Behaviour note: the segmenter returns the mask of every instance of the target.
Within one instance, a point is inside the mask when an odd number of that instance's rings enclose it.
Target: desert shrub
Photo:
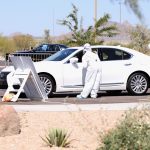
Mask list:
[[[130,110],[129,112],[125,113],[124,119],[120,121],[116,127],[108,132],[107,134],[102,137],[102,142],[100,147],[96,150],[149,150],[150,148],[150,110],[146,109],[140,110],[133,109],[135,110]]]
[[[52,128],[54,129],[50,129],[47,134],[43,137],[41,137],[42,139],[48,146],[53,147],[53,146],[60,147],[70,147],[71,141],[71,140],[69,141],[70,134],[66,133],[68,132],[62,129]]]
[[[25,50],[30,49],[30,47],[33,47],[35,43],[33,36],[28,34],[27,35],[21,34],[17,35],[14,35],[12,38],[18,50],[19,49],[20,50],[27,49]]]
[[[133,49],[138,50],[138,51],[146,54],[149,53],[148,45],[150,42],[150,29],[149,29],[146,27],[141,25],[137,25],[130,33],[131,42],[130,45]]]
[[[1,55],[5,55],[5,53],[7,53],[11,52],[16,48],[15,45],[15,44],[12,39],[4,36],[0,35],[0,53]]]
[[[119,45],[122,46],[124,45],[120,42],[118,41],[113,41],[109,42],[105,42],[104,45],[108,45],[117,46]]]

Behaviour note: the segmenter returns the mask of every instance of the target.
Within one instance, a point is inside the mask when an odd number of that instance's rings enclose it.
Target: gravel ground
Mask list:
[[[63,148],[59,148],[55,147],[51,148],[47,147],[43,141],[42,141],[40,136],[44,136],[46,132],[49,128],[60,128],[65,129],[69,132],[71,133],[70,139],[74,139],[71,143],[71,144],[70,148],[64,148],[65,149],[68,150],[94,150],[97,148],[98,144],[98,133],[102,131],[102,132],[106,132],[110,129],[114,127],[117,121],[121,118],[124,111],[117,111],[103,110],[100,110],[96,111],[88,111],[66,112],[20,112],[18,113],[20,118],[22,128],[21,129],[21,133],[18,135],[9,136],[5,137],[0,137],[0,150],[50,150],[48,149],[57,150],[63,150],[63,149]]]

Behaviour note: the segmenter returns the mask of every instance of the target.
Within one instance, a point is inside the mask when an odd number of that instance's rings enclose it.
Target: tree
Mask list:
[[[130,32],[131,42],[132,48],[133,48],[143,53],[147,53],[149,52],[148,47],[149,42],[150,44],[150,30],[143,26],[139,25],[138,25]]]
[[[46,29],[44,31],[44,42],[47,43],[51,43],[50,30]]]
[[[123,0],[125,5],[131,9],[137,17],[141,20],[143,20],[143,16],[140,10],[139,4],[139,0]],[[117,1],[115,0],[110,0],[113,1]]]
[[[11,52],[16,48],[14,43],[12,39],[4,36],[0,35],[0,53],[2,53],[4,55],[7,53]]]
[[[79,23],[77,14],[78,12],[78,10],[76,6],[72,4],[73,8],[73,11],[65,18],[67,19],[61,20],[59,22],[60,24],[65,26],[68,27],[72,34],[72,39],[68,41],[70,42],[68,43],[73,43],[77,45],[84,45],[82,44],[87,43],[94,44],[99,43],[99,44],[103,42],[103,40],[101,39],[98,38],[104,36],[108,36],[110,37],[116,34],[116,26],[114,25],[109,25],[107,24],[110,17],[108,14],[104,15],[103,17],[99,19],[95,22],[94,26],[89,26],[86,31],[83,29],[82,24],[83,19],[81,18]],[[95,40],[96,38],[96,42]]]
[[[124,1],[125,5],[129,6],[131,9],[137,16],[140,20],[144,17],[143,16],[140,10],[139,5],[139,0],[126,0]]]
[[[28,34],[26,35],[22,35],[24,34],[20,35],[17,35],[13,36],[13,40],[18,50],[19,49],[24,49],[28,50],[29,49],[35,45],[35,42],[32,36]]]

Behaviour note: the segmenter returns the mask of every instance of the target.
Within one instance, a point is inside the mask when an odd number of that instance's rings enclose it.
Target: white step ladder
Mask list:
[[[40,100],[45,101],[45,99],[49,99],[48,98],[44,89],[44,87],[41,82],[38,75],[37,74],[34,66],[32,61],[30,57],[20,56],[12,56],[10,58],[14,66],[15,70],[15,71],[10,73],[8,76],[10,79],[8,80],[12,82],[8,83],[8,87],[2,99],[2,101],[5,101],[5,96],[6,96],[10,93],[18,92],[12,97],[11,101],[13,102],[16,102],[21,93],[22,92],[24,91],[26,95],[29,99],[36,100]],[[16,79],[20,81],[20,86],[19,88],[14,90],[13,84]]]
[[[29,70],[25,72],[20,72],[20,73],[16,71],[16,72],[13,73],[11,77],[12,81],[8,83],[8,87],[2,99],[2,101],[6,101],[4,100],[5,96],[6,96],[11,93],[13,93],[17,91],[17,95],[16,93],[11,100],[11,101],[16,102],[18,98],[23,90],[28,78],[29,78],[30,74],[30,71]],[[22,82],[20,86],[17,90],[14,90],[13,83],[14,83],[13,80],[14,80],[17,79]]]

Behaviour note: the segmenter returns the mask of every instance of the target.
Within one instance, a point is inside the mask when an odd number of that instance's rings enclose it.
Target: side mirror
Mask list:
[[[70,60],[70,63],[74,64],[78,62],[78,58],[74,57],[73,56]]]

